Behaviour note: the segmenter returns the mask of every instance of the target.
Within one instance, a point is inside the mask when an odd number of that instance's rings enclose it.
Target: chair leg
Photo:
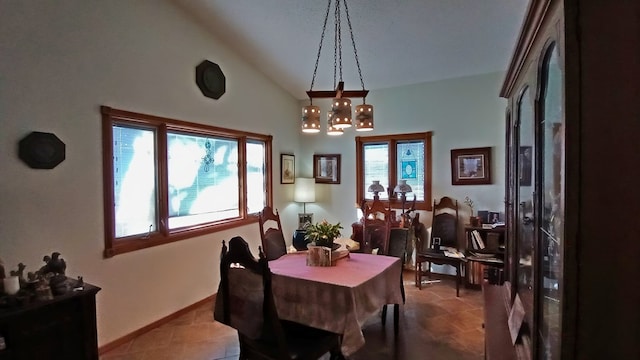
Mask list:
[[[383,326],[385,326],[386,322],[387,309],[387,305],[383,305],[381,317],[381,321]]]
[[[461,282],[461,264],[458,264],[456,267],[456,297],[459,297],[459,286]]]
[[[399,304],[394,304],[394,334],[397,338],[399,331]]]
[[[415,285],[421,290],[422,288],[422,262],[417,262]]]

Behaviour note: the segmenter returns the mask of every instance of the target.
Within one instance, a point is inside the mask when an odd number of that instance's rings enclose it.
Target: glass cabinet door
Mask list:
[[[534,297],[533,293],[534,283],[534,226],[533,222],[534,216],[534,196],[533,192],[534,186],[533,168],[535,151],[534,145],[535,139],[535,127],[534,114],[530,90],[528,86],[523,92],[518,102],[518,119],[516,128],[517,144],[517,163],[516,194],[517,208],[515,237],[516,265],[516,290],[524,307],[526,314],[526,320],[529,325],[533,324],[533,317]]]
[[[564,167],[565,152],[564,141],[563,78],[556,45],[552,43],[548,48],[543,59],[540,76],[541,86],[539,131],[540,131],[540,155],[541,188],[540,195],[541,217],[538,232],[540,238],[538,252],[541,256],[539,258],[540,280],[538,284],[539,304],[540,308],[538,326],[539,336],[538,351],[539,357],[546,359],[560,359],[560,333],[562,290],[564,211]]]

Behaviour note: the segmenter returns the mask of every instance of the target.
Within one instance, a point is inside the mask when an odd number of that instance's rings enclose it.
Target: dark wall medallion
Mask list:
[[[65,160],[65,144],[55,135],[51,133],[37,132],[32,132],[19,142],[19,158],[26,163],[29,167],[37,169],[52,169]]]
[[[215,99],[219,99],[226,91],[226,79],[220,67],[215,63],[205,60],[196,67],[196,83],[204,96]]]

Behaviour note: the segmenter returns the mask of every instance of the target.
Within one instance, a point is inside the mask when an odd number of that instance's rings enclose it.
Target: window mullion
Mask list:
[[[247,157],[247,136],[243,136],[238,139],[238,175],[239,177],[238,182],[239,186],[238,190],[239,202],[239,210],[241,218],[246,218],[248,212],[247,210],[248,206],[246,192],[247,187],[248,189],[247,180]]]
[[[157,162],[158,174],[157,178],[158,194],[158,222],[159,232],[164,238],[169,236],[168,220],[169,216],[169,200],[168,177],[168,130],[166,124],[162,124],[158,129],[157,134]]]

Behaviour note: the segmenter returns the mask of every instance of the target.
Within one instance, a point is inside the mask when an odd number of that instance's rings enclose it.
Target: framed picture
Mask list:
[[[491,184],[491,147],[484,147],[482,148],[452,149],[451,154],[452,185],[468,185]]]
[[[291,154],[281,154],[281,175],[280,184],[291,184],[295,183],[295,156]]]
[[[340,165],[341,154],[314,154],[314,165],[313,174],[316,183],[340,184],[340,171],[341,163]]]
[[[519,164],[520,168],[519,171],[519,182],[520,186],[531,186],[532,182],[532,146],[520,146],[519,151]]]

